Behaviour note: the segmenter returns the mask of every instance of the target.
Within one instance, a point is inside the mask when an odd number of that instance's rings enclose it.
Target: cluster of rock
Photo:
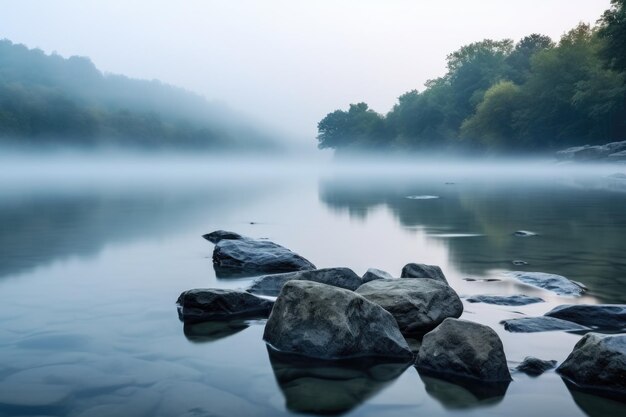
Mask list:
[[[556,159],[563,161],[596,161],[617,162],[626,161],[626,141],[622,141],[620,142],[614,142],[603,145],[592,146],[588,145],[576,147],[573,147],[556,152]]]

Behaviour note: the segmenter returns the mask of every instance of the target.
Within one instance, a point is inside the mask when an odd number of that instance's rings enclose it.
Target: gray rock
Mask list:
[[[603,145],[597,145],[593,146],[587,145],[569,148],[559,151],[555,154],[557,159],[565,161],[586,161],[609,160],[614,160],[613,155],[623,153],[626,149],[626,141],[614,142]]]
[[[515,232],[514,231],[513,235],[519,237],[529,237],[538,235],[534,232],[525,230],[519,230]]]
[[[213,253],[213,264],[218,277],[233,277],[250,276],[262,274],[309,270],[316,269],[313,264],[301,256],[282,246],[268,240],[259,240],[241,236],[233,232],[217,231],[204,236],[209,240],[216,243]]]
[[[259,295],[278,296],[283,286],[289,281],[298,280],[312,281],[334,286],[354,291],[363,283],[362,279],[349,268],[327,268],[317,270],[286,273],[261,276],[255,280],[247,291]]]
[[[562,331],[583,331],[592,330],[587,327],[576,324],[571,322],[550,317],[541,316],[543,317],[528,317],[515,319],[505,320],[500,323],[504,325],[505,330],[516,333],[529,333],[561,330]]]
[[[538,272],[512,271],[506,274],[526,284],[547,290],[563,296],[580,296],[585,290],[581,285],[562,276],[554,274]]]
[[[468,298],[466,300],[471,303],[482,303],[499,305],[512,306],[521,306],[536,303],[544,302],[544,300],[538,297],[534,297],[523,295],[500,296],[496,295],[476,295]]]
[[[253,295],[249,293],[241,291],[222,289],[194,289],[182,292],[177,301],[179,316],[182,322],[195,323],[204,321],[225,320],[239,319],[240,318],[267,317],[271,311],[273,302]]]
[[[626,331],[626,304],[600,304],[596,305],[582,304],[574,305],[570,304],[568,305],[560,305],[545,314],[545,316],[552,317],[603,330],[620,331]]]
[[[362,278],[362,283],[366,283],[374,280],[381,279],[393,279],[392,275],[384,271],[377,269],[373,268],[369,268]]]
[[[438,374],[468,378],[472,378],[488,382],[510,381],[511,379],[502,343],[495,331],[489,327],[470,321],[448,318],[434,330],[425,335],[416,362],[417,368]]]
[[[516,371],[525,373],[532,376],[538,376],[542,374],[548,370],[552,369],[556,367],[557,361],[553,360],[543,360],[533,357],[526,357],[522,362],[522,363],[515,368]]]
[[[445,283],[431,279],[410,279],[376,280],[365,284],[358,288],[356,292],[371,301],[379,305],[392,314],[396,320],[402,333],[407,334],[424,333],[434,328],[449,317],[459,317],[463,311],[463,304],[454,290]]]
[[[430,265],[413,263],[409,263],[403,267],[401,274],[401,278],[428,278],[443,282],[447,284],[448,283],[440,267],[435,265]]]
[[[557,372],[575,384],[578,388],[593,390],[600,393],[615,394],[623,400],[626,390],[626,334],[610,335],[603,335],[595,333],[588,333],[575,346],[573,350],[564,362],[557,368]]]
[[[626,161],[626,150],[624,151],[616,152],[611,154],[607,156],[607,160],[611,162],[617,162]]]
[[[286,283],[277,299],[265,328],[264,339],[270,346],[279,351],[324,359],[337,359],[355,357],[385,357],[410,359],[412,354],[392,315],[381,307],[351,291],[311,281],[296,280]]]
[[[528,262],[521,260],[513,260],[512,263],[513,265],[520,266],[528,265]]]

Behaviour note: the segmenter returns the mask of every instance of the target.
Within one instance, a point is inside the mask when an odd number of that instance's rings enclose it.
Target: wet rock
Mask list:
[[[583,326],[571,322],[550,317],[529,317],[505,320],[500,323],[504,325],[505,330],[516,333],[529,333],[551,331],[582,331],[591,330],[587,327]]]
[[[384,271],[378,269],[372,268],[371,268],[367,270],[367,272],[363,275],[362,279],[362,283],[366,283],[374,280],[381,279],[393,279],[392,275]]]
[[[261,276],[255,280],[247,291],[254,294],[272,296],[278,296],[284,285],[288,282],[296,280],[300,280],[317,282],[354,291],[363,283],[362,279],[350,269],[341,267],[342,268],[330,268],[308,271],[301,271],[289,273],[277,274]]]
[[[416,362],[417,369],[450,377],[458,376],[464,378],[471,378],[489,382],[507,382],[511,379],[502,343],[495,331],[489,327],[470,321],[448,318],[434,330],[425,335]]]
[[[598,145],[592,146],[588,145],[568,148],[557,152],[555,157],[559,160],[566,161],[601,161],[599,160],[613,161],[620,160],[620,154],[626,153],[626,141],[614,142],[603,145]]]
[[[216,243],[213,253],[213,264],[218,277],[230,277],[251,276],[256,274],[289,272],[316,269],[313,264],[301,256],[282,246],[268,240],[256,239],[241,236],[233,232],[217,231],[204,236],[209,240]]]
[[[265,328],[264,339],[272,347],[278,351],[323,359],[338,359],[354,357],[384,357],[410,359],[412,354],[392,315],[376,304],[351,291],[311,281],[295,280],[286,283],[277,299]]]
[[[521,266],[528,265],[528,262],[521,260],[514,260],[513,259],[512,264],[516,266]]]
[[[523,362],[514,369],[517,371],[522,372],[532,376],[538,376],[542,374],[548,370],[552,369],[556,367],[557,361],[553,360],[543,360],[533,357],[527,357],[522,361]]]
[[[544,302],[544,300],[538,297],[534,297],[523,295],[500,296],[496,295],[476,295],[468,298],[466,300],[471,303],[482,303],[499,305],[512,306],[521,306],[536,303]]]
[[[525,230],[519,230],[515,232],[514,231],[513,235],[519,237],[529,237],[538,235],[534,232]]]
[[[443,282],[447,284],[447,281],[440,267],[435,265],[430,265],[413,263],[409,263],[403,267],[401,274],[401,278],[428,278]]]
[[[616,396],[623,400],[626,395],[626,334],[610,335],[603,335],[595,333],[588,333],[575,346],[573,350],[564,362],[557,368],[557,372],[580,388],[594,391],[611,396]]]
[[[403,334],[413,334],[426,332],[434,328],[449,317],[459,317],[463,311],[463,304],[454,290],[445,283],[431,279],[411,279],[377,280],[364,284],[357,289],[356,293],[379,305],[392,314],[396,320]]]
[[[238,318],[258,318],[267,317],[271,311],[273,302],[253,295],[249,293],[241,291],[222,289],[194,289],[182,292],[177,301],[178,307],[179,317],[183,322],[195,323],[204,321],[225,320],[230,320]]]
[[[596,305],[584,304],[575,305],[569,304],[558,306],[545,314],[545,316],[552,317],[603,330],[620,331],[626,331],[626,304],[600,304]]]
[[[497,282],[501,281],[501,279],[489,278],[478,278],[467,277],[463,278],[464,281],[473,282]]]
[[[557,294],[557,295],[570,296],[580,296],[586,290],[581,285],[562,276],[554,274],[538,272],[512,271],[506,274],[526,284],[547,290]]]

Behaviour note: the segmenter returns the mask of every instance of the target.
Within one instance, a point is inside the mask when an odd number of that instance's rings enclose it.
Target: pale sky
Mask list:
[[[609,0],[531,0],[519,1],[497,0],[377,0],[196,0],[174,1],[153,0],[99,1],[77,0],[0,0],[0,37],[65,56],[76,55],[89,56],[100,70],[137,78],[156,79],[200,93],[209,99],[222,101],[272,126],[280,127],[300,140],[314,140],[317,122],[329,112],[363,100],[380,113],[386,113],[402,93],[412,89],[422,89],[424,81],[444,74],[446,55],[464,44],[484,39],[520,38],[531,33],[543,33],[555,39],[581,21],[593,23],[609,5]]]

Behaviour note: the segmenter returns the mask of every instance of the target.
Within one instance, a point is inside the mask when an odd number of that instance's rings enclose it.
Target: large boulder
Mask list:
[[[443,282],[425,278],[426,279],[411,279],[377,280],[364,284],[358,288],[356,292],[371,301],[379,305],[392,314],[396,320],[401,331],[405,334],[411,334],[424,333],[434,328],[449,317],[459,317],[463,311],[463,304],[454,290]]]
[[[501,340],[492,328],[470,321],[448,318],[434,330],[425,335],[416,361],[417,369],[450,377],[472,378],[487,382],[507,382],[511,380],[506,358]]]
[[[582,285],[559,275],[547,273],[537,272],[513,271],[506,274],[526,284],[547,290],[563,296],[580,296],[586,290]]]
[[[213,254],[213,264],[218,277],[225,277],[250,276],[262,274],[309,270],[315,269],[314,265],[308,260],[284,247],[268,240],[259,240],[241,236],[233,232],[219,230],[203,236],[208,240],[215,243]]]
[[[523,295],[500,296],[496,295],[475,295],[467,298],[466,300],[471,303],[482,303],[498,305],[509,306],[521,306],[536,303],[544,302],[544,300],[538,297],[534,297]]]
[[[443,282],[447,284],[448,283],[444,274],[439,266],[413,263],[409,263],[403,267],[401,274],[401,278],[428,278]]]
[[[613,395],[623,400],[626,395],[626,334],[610,335],[603,335],[595,333],[588,333],[575,346],[573,350],[564,362],[557,369],[556,371],[580,388]]]
[[[393,279],[394,277],[390,274],[385,271],[380,270],[375,268],[369,268],[363,276],[362,279],[362,283],[366,283],[374,280],[383,279]]]
[[[272,309],[273,302],[253,295],[246,292],[223,289],[193,289],[181,293],[177,301],[179,316],[182,321],[190,323],[195,323],[205,321],[230,320],[244,318],[267,317]]]
[[[356,357],[384,357],[410,359],[412,354],[392,315],[381,307],[351,291],[315,282],[302,280],[293,280],[284,285],[265,327],[264,339],[270,346],[279,351],[324,359],[338,359]]]
[[[582,325],[604,330],[617,331],[626,331],[626,304],[601,304],[597,305],[581,304],[569,305],[560,305],[545,314],[545,316],[553,317]]]
[[[539,316],[541,317],[526,317],[514,319],[504,320],[500,323],[504,325],[505,330],[514,333],[530,333],[550,331],[586,331],[591,330],[590,328],[571,322],[551,317]]]
[[[363,283],[362,279],[350,269],[341,267],[339,268],[329,268],[307,271],[301,271],[286,273],[261,276],[254,281],[248,291],[255,294],[270,296],[278,296],[283,286],[289,281],[298,280],[312,281],[334,286],[354,291]]]

